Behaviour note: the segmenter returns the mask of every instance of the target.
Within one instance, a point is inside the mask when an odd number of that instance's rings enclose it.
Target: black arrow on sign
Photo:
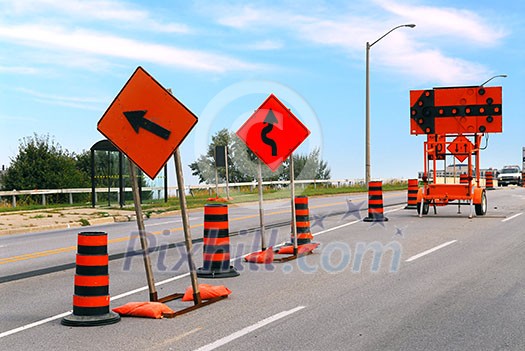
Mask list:
[[[272,148],[272,156],[277,156],[277,146],[276,142],[272,139],[268,138],[267,134],[269,134],[273,129],[274,124],[275,124],[279,123],[275,115],[272,110],[271,108],[265,118],[264,123],[268,124],[262,129],[261,136],[261,138],[264,143],[268,145]]]
[[[163,139],[168,140],[171,133],[172,132],[151,121],[144,118],[148,110],[138,110],[134,111],[127,111],[123,113],[137,134],[140,128],[143,128],[148,131],[162,138]]]

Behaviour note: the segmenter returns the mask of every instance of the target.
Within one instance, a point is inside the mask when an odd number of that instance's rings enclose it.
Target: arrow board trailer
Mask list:
[[[427,140],[424,144],[424,170],[422,178],[423,187],[418,190],[417,201],[417,211],[420,216],[428,213],[431,204],[436,212],[436,206],[443,206],[454,203],[458,205],[458,212],[462,204],[470,206],[469,219],[473,214],[473,206],[477,216],[485,215],[487,210],[486,187],[482,187],[480,178],[480,154],[482,138],[485,134],[502,132],[502,88],[498,87],[468,86],[470,87],[449,87],[410,91],[410,133],[414,135],[427,134]],[[466,169],[459,172],[459,183],[456,183],[456,159],[460,162],[466,162]],[[447,156],[453,157],[454,163],[452,175],[447,168]],[[442,162],[444,166],[443,176],[438,179],[438,162]],[[452,176],[453,182],[447,184],[447,176]]]

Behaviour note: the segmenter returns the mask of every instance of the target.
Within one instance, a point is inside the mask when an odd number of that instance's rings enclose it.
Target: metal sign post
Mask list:
[[[197,277],[196,272],[196,268],[192,256],[193,251],[190,227],[186,201],[185,190],[179,147],[174,151],[174,159],[176,175],[177,179],[182,221],[183,225],[189,270],[194,294],[193,295],[195,305],[201,304],[201,300]]]
[[[149,291],[150,299],[153,302],[158,301],[158,298],[151,266],[151,261],[149,255],[149,251],[144,222],[142,209],[140,201],[140,197],[138,183],[136,168],[135,164],[129,159],[130,175],[132,186],[133,197],[137,223],[139,232],[139,236],[142,250],[145,269]]]
[[[292,225],[293,247],[294,245],[293,251],[295,257],[297,254],[297,250],[298,246],[297,239],[296,215],[295,204],[294,200],[295,198],[294,172],[294,166],[293,153],[289,157],[290,169],[290,182],[291,204],[291,210],[292,216],[291,221]]]
[[[229,192],[229,181],[228,162],[228,146],[225,146],[224,149],[225,167],[226,188],[226,199],[228,200],[230,199]]]
[[[258,183],[259,205],[259,217],[260,221],[261,243],[261,249],[262,251],[266,250],[265,238],[264,237],[265,232],[264,221],[263,197],[262,173],[262,163],[260,159],[258,161]]]

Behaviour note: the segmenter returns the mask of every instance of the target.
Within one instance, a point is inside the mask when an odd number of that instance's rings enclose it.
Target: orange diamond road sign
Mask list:
[[[153,180],[197,122],[197,117],[141,67],[139,66],[116,97],[98,123],[97,129]]]
[[[272,93],[243,125],[239,129],[236,133],[244,142],[272,171],[276,171],[279,167],[308,136],[310,132],[294,114],[274,95]]]
[[[472,153],[474,146],[470,140],[462,135],[457,136],[450,144],[447,149],[462,163],[468,156],[468,155]]]

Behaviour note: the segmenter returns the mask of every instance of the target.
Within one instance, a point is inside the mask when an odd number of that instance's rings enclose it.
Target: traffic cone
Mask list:
[[[495,189],[493,183],[493,175],[492,171],[486,171],[485,174],[485,179],[486,183],[485,186],[486,190],[493,190]]]
[[[310,227],[309,217],[308,196],[296,196],[294,200],[294,204],[296,213],[295,216],[296,220],[297,236],[297,245],[309,244],[313,238]],[[293,245],[293,233],[290,239]]]
[[[383,205],[382,186],[382,181],[370,181],[368,185],[369,194],[368,201],[368,217],[364,218],[363,221],[368,222],[378,222],[389,221],[384,215]]]
[[[419,181],[418,179],[410,179],[409,178],[408,183],[407,204],[404,209],[417,209],[417,197]]]
[[[101,232],[83,232],[78,234],[78,246],[76,260],[76,272],[74,282],[73,313],[63,318],[61,324],[68,326],[95,326],[115,323],[120,320],[120,316],[110,310],[109,280],[108,269],[109,258],[107,250],[107,233]]]
[[[230,246],[229,235],[228,212],[228,206],[225,204],[206,204],[204,208],[204,230],[203,239],[204,243],[203,252],[203,266],[197,270],[197,276],[204,278],[221,278],[234,277],[240,274],[234,267],[230,265]]]

